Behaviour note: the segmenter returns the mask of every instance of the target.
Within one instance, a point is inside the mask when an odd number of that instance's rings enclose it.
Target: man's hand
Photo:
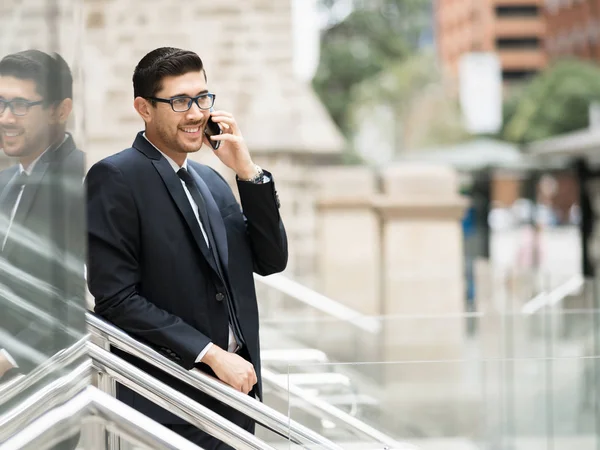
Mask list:
[[[257,170],[252,160],[247,146],[235,119],[232,114],[224,111],[216,111],[211,113],[212,119],[222,128],[222,134],[211,137],[212,141],[221,141],[220,148],[213,153],[228,167],[233,170],[240,179],[245,180],[253,178],[257,174]]]
[[[0,377],[1,377],[9,370],[14,368],[13,364],[12,364],[4,353],[5,352],[0,352]]]
[[[236,354],[230,353],[213,344],[201,361],[208,365],[215,373],[219,379],[239,391],[245,394],[249,393],[257,382],[257,377],[252,364]]]

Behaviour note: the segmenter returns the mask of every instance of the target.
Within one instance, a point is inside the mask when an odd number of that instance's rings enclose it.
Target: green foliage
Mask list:
[[[361,83],[353,88],[349,108],[349,122],[355,132],[360,129],[361,123],[365,117],[376,113],[382,106],[392,112],[394,122],[380,126],[390,129],[382,130],[382,134],[393,134],[393,148],[398,152],[454,143],[467,139],[469,135],[464,128],[457,100],[449,97],[442,83],[442,79],[433,54],[423,52],[414,55],[396,64],[390,66],[377,75]]]
[[[325,30],[322,36],[321,59],[313,84],[317,93],[344,134],[349,135],[351,130],[347,115],[352,88],[382,71],[387,66],[403,59],[415,48],[423,29],[423,20],[429,7],[430,0],[354,0],[354,11],[342,21]],[[331,11],[340,0],[321,0],[322,6]]]
[[[525,88],[522,92],[512,96],[505,103],[505,124],[501,134],[503,139],[520,144],[542,139],[588,127],[589,116],[588,112],[590,103],[600,101],[600,69],[596,64],[574,60],[564,60],[556,63],[534,78]]]
[[[428,54],[418,54],[407,58],[398,63],[391,65],[381,73],[355,86],[351,93],[351,97],[362,105],[369,106],[377,105],[383,102],[392,105],[399,110],[405,108],[413,96],[432,82],[439,81],[439,77],[433,57]]]

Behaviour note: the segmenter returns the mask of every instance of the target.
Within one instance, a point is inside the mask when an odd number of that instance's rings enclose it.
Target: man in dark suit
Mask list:
[[[145,131],[136,136],[133,146],[94,165],[87,175],[88,199],[88,285],[95,299],[95,312],[188,369],[197,367],[246,394],[261,396],[258,310],[252,272],[267,275],[282,271],[287,263],[287,239],[279,212],[279,205],[272,175],[254,164],[235,119],[230,113],[212,110],[215,96],[208,91],[206,74],[201,59],[193,52],[172,48],[159,48],[147,54],[136,67],[133,78],[134,106],[145,123]],[[140,396],[120,385],[118,398],[206,449],[230,448]],[[249,418],[153,368],[143,361],[115,350],[121,356],[249,431],[254,432],[254,423]],[[224,132],[212,138],[212,143],[221,142],[215,156],[236,173],[242,209],[237,202],[229,185],[215,170],[187,159],[188,154],[199,151],[203,143],[210,144],[204,132],[210,117]]]
[[[0,320],[0,377],[6,380],[10,373],[27,373],[45,359],[71,344],[85,333],[84,301],[85,297],[84,265],[85,241],[84,155],[76,146],[71,135],[65,131],[72,108],[72,77],[69,67],[58,54],[50,55],[37,50],[28,50],[4,57],[0,62],[0,143],[6,156],[17,158],[18,163],[0,173],[0,305],[2,312]]]

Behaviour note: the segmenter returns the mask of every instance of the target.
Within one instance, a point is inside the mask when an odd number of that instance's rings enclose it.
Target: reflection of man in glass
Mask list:
[[[83,313],[74,314],[70,299],[83,298],[83,191],[84,155],[76,146],[70,134],[66,133],[66,125],[72,109],[72,77],[69,67],[59,55],[51,56],[36,49],[5,56],[0,62],[0,143],[6,156],[17,158],[18,164],[0,172],[0,311],[0,378],[7,373],[27,372],[49,356],[68,345],[73,327],[83,329]]]

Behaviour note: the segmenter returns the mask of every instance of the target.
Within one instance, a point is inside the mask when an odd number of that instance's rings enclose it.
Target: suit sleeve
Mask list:
[[[141,222],[132,192],[120,170],[108,162],[103,161],[93,166],[87,176],[88,204],[88,287],[95,300],[95,312],[133,336],[144,340],[187,369],[191,369],[199,353],[211,342],[209,338],[179,318],[156,306],[138,292],[138,287],[141,280],[140,261],[142,254],[140,235]]]
[[[266,175],[270,177],[271,181],[261,184],[237,180],[237,183],[244,215],[246,219],[246,225],[252,251],[255,272],[264,276],[280,272],[286,268],[288,259],[288,249],[286,232],[279,211],[279,202],[272,174],[265,171]]]

